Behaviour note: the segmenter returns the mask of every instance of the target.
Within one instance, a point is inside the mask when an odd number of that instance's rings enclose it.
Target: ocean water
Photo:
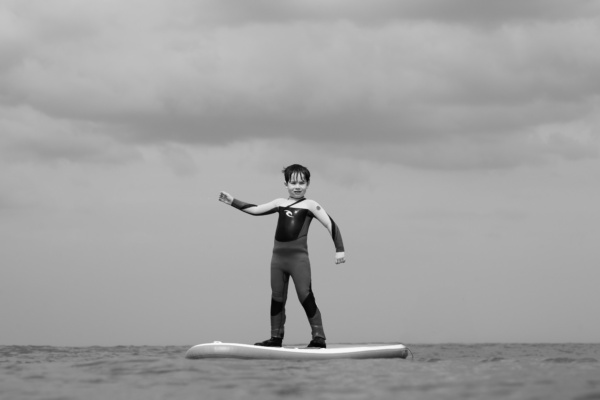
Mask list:
[[[183,357],[190,346],[51,347],[47,346],[0,346],[0,400],[117,399],[147,400],[152,399],[345,399],[555,399],[600,400],[600,344],[407,344],[415,359],[366,360],[294,361],[236,360],[228,359],[206,360],[188,360]]]

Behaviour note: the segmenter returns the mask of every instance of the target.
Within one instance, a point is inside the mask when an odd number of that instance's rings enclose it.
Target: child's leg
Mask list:
[[[317,337],[326,338],[324,331],[321,314],[319,309],[316,304],[315,298],[311,286],[311,273],[310,266],[308,259],[301,265],[295,266],[292,276],[298,297],[306,313],[311,329],[311,333],[313,338]]]
[[[290,275],[282,270],[276,263],[272,263],[271,268],[271,284],[272,294],[270,314],[271,324],[271,337],[283,338],[284,334],[284,327],[286,319],[285,310],[285,305],[287,297],[289,278]]]

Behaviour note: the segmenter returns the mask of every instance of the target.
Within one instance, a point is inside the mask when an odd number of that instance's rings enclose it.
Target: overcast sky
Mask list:
[[[347,264],[335,265],[333,242],[316,220],[309,235],[314,289],[330,342],[597,342],[600,338],[600,320],[596,317],[600,296],[600,1],[596,0],[343,0],[102,0],[0,0],[0,340],[0,344],[100,345],[137,344],[191,345],[214,340],[252,343],[269,337],[269,266],[276,216],[252,217],[216,201],[222,189],[247,202],[263,203],[286,195],[281,168],[294,162],[306,165],[313,174],[308,196],[318,201],[339,224],[346,246]],[[287,343],[308,342],[311,330],[292,289],[288,303]]]

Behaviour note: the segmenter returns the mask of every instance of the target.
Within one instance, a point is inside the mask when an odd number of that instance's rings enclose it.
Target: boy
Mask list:
[[[311,273],[307,247],[307,237],[309,226],[314,216],[330,231],[336,250],[336,264],[345,263],[345,254],[341,235],[338,227],[318,203],[304,197],[310,183],[310,173],[307,168],[297,164],[293,164],[284,169],[285,185],[288,191],[288,198],[279,198],[262,205],[249,204],[234,198],[226,192],[221,192],[218,200],[254,216],[278,213],[279,217],[275,237],[271,266],[271,282],[272,296],[270,313],[271,317],[271,338],[254,345],[272,347],[281,347],[284,335],[285,311],[289,279],[292,276],[298,297],[307,315],[312,330],[312,339],[308,346],[310,348],[326,348],[325,338],[320,311],[316,304],[314,295],[311,288]]]

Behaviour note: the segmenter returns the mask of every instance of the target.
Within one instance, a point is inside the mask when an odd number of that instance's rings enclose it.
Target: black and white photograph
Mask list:
[[[593,400],[600,398],[600,0],[0,0],[0,400],[198,399],[519,399]]]

